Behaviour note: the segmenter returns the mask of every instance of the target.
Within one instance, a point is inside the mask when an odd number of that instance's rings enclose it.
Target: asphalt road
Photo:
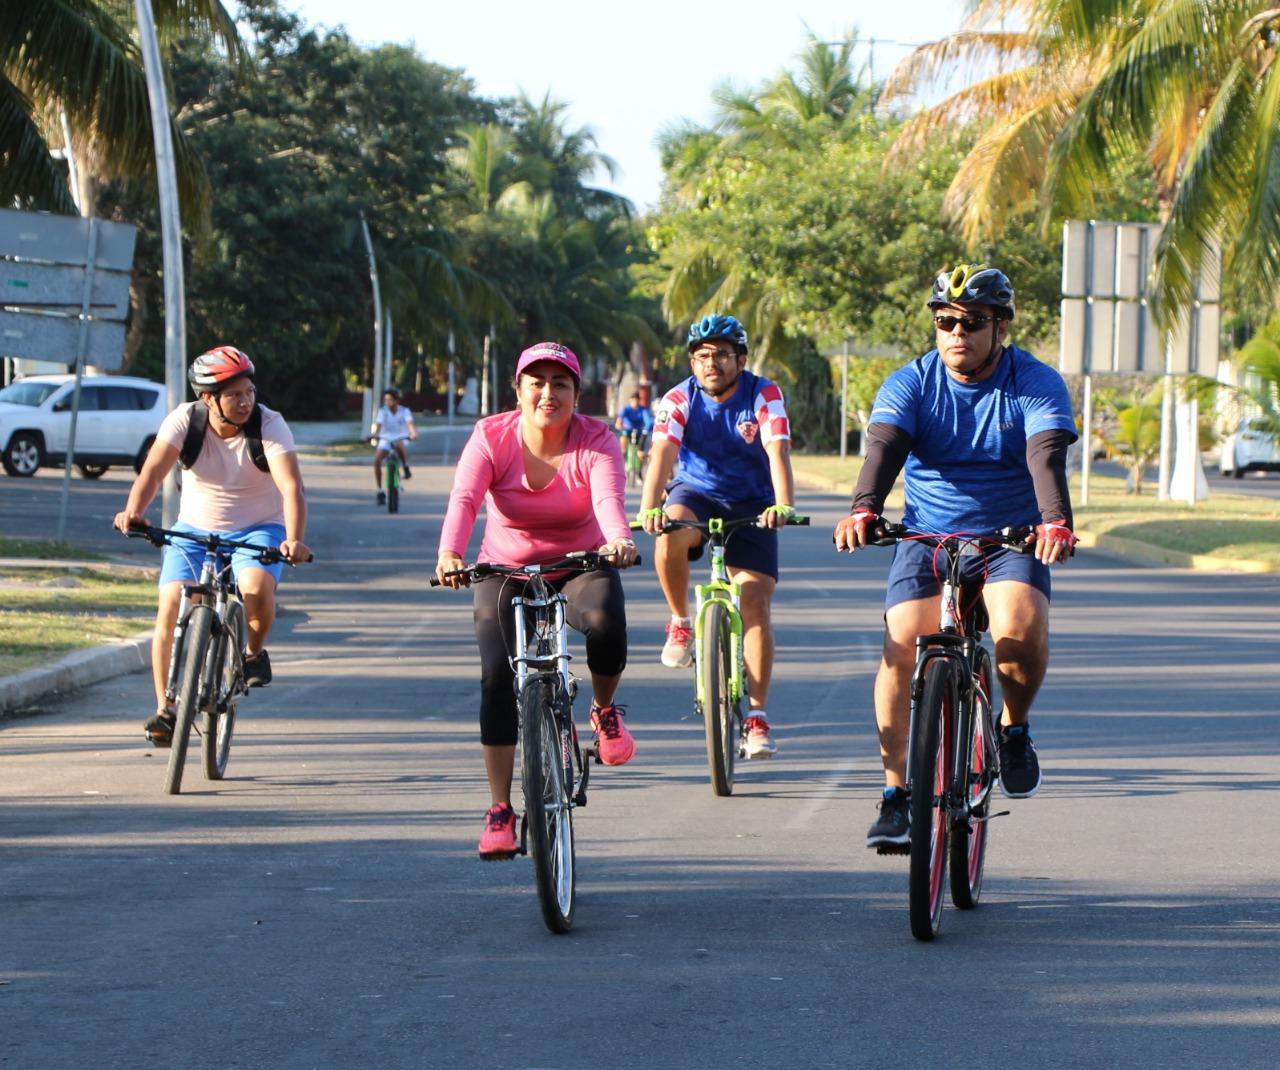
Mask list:
[[[145,673],[105,683],[0,729],[0,1065],[26,1068],[273,1067],[627,1068],[752,1067],[1273,1067],[1280,1014],[1280,826],[1279,578],[1140,568],[1091,552],[1057,572],[1053,665],[1033,721],[1046,773],[1042,792],[993,824],[984,900],[976,912],[947,911],[939,940],[922,946],[907,931],[905,863],[862,848],[880,783],[870,707],[886,552],[832,555],[828,536],[842,499],[807,495],[816,526],[786,532],[776,618],[780,652],[772,711],[779,757],[743,768],[734,798],[712,797],[687,675],[657,665],[663,610],[649,565],[627,575],[632,660],[622,690],[640,750],[627,767],[595,770],[589,807],[578,813],[580,892],[577,927],[564,938],[543,930],[527,860],[482,865],[473,855],[487,801],[475,729],[476,665],[467,596],[426,588],[450,469],[417,467],[399,517],[373,510],[370,473],[360,467],[306,462],[318,564],[288,573],[272,650],[277,682],[244,704],[226,781],[211,785],[192,764],[183,796],[161,795],[164,756],[144,743],[139,726],[152,705]],[[144,559],[155,552],[104,531],[127,484],[77,484],[76,529]],[[13,509],[12,481],[0,480],[4,533],[48,527],[48,496]]]

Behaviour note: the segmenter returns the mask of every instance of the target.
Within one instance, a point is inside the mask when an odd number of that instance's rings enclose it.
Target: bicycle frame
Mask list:
[[[544,579],[542,566],[533,565],[526,568],[532,593],[514,597],[512,601],[517,639],[523,651],[510,658],[514,673],[517,695],[523,689],[532,673],[551,673],[558,677],[564,692],[572,697],[577,687],[569,669],[572,656],[568,651],[568,629],[565,610],[566,602],[562,593],[551,591]],[[531,638],[526,610],[534,610],[534,627]]]
[[[733,702],[738,703],[747,695],[743,655],[743,626],[740,610],[741,587],[728,577],[725,561],[725,540],[724,519],[713,518],[708,521],[708,531],[711,547],[711,579],[709,583],[695,585],[694,644],[695,655],[702,647],[707,612],[714,603],[725,607],[730,629],[730,696]],[[695,696],[700,709],[705,706],[707,699],[704,690],[701,674],[695,673]]]
[[[194,585],[184,585],[181,594],[166,680],[166,698],[170,703],[176,699],[178,666],[181,662],[182,645],[192,609],[192,595],[213,598],[213,627],[211,652],[216,654],[225,640],[227,630],[225,624],[228,604],[231,598],[238,598],[227,575],[231,568],[230,557],[218,546],[216,536],[213,545],[205,549],[199,582]],[[203,709],[210,699],[216,684],[214,677],[222,659],[215,656],[210,658],[202,673],[199,706]],[[243,651],[236,649],[231,656],[243,660]]]

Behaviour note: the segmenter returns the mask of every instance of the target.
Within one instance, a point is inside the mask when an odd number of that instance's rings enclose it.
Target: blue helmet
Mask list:
[[[717,339],[724,339],[733,343],[741,354],[748,352],[748,340],[745,328],[735,317],[729,315],[711,314],[690,325],[687,338],[687,349],[692,350],[704,342]]]

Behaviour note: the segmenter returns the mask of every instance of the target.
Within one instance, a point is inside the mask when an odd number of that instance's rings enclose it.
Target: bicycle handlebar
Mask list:
[[[682,528],[694,529],[708,534],[711,521],[692,521],[676,519],[667,517],[662,531],[678,530]],[[751,516],[723,520],[723,530],[726,535],[733,531],[746,526],[767,527],[759,521],[759,516]],[[786,520],[785,526],[809,526],[811,521],[809,516],[796,515]],[[632,531],[644,531],[644,522],[634,520],[629,525]]]
[[[878,546],[893,546],[900,542],[910,540],[919,541],[928,545],[939,546],[951,542],[966,542],[981,545],[997,545],[1020,552],[1029,552],[1035,545],[1026,541],[1035,530],[1029,526],[1006,527],[992,533],[979,534],[964,532],[937,534],[913,531],[903,524],[881,521],[875,527],[868,544]]]
[[[526,574],[530,568],[537,568],[541,574],[565,570],[574,569],[585,572],[594,570],[611,561],[616,555],[597,551],[573,551],[559,561],[545,564],[506,565],[492,562],[478,562],[473,565],[444,573],[445,577],[466,577],[468,582],[496,575],[520,577]],[[429,582],[430,587],[444,586],[439,579],[432,577]],[[633,565],[642,565],[642,559],[638,554]]]
[[[196,533],[173,530],[147,524],[148,525],[134,525],[125,535],[131,538],[144,538],[158,548],[175,539],[181,539],[204,547],[209,550],[228,548],[256,551],[256,555],[263,564],[287,563],[292,567],[298,563],[286,560],[277,548],[218,536],[203,536]],[[315,561],[314,554],[310,554],[303,563]]]

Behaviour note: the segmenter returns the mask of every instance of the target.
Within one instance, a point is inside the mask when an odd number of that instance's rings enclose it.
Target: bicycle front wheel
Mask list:
[[[706,610],[697,665],[704,699],[703,715],[710,782],[715,795],[724,797],[732,794],[736,759],[740,734],[737,728],[737,708],[731,693],[731,652],[729,616],[724,605],[713,602]]]
[[[387,507],[390,514],[398,513],[400,501],[400,477],[399,466],[395,464],[388,464],[386,474],[387,496]]]
[[[571,801],[573,742],[569,722],[559,723],[555,708],[557,689],[555,680],[536,676],[525,685],[520,697],[522,752],[521,776],[537,890],[544,922],[550,931],[563,934],[571,929],[575,907],[576,880]]]
[[[180,792],[189,739],[200,697],[199,692],[212,632],[213,609],[202,603],[191,606],[187,620],[181,650],[182,662],[177,672],[178,688],[175,706],[175,721],[164,788],[166,794],[176,794]]]
[[[911,932],[919,940],[931,940],[938,932],[944,900],[948,831],[947,799],[956,706],[957,692],[949,660],[935,656],[926,666],[921,698],[913,728],[913,743],[909,761],[911,831],[910,835],[909,908]]]
[[[985,648],[980,646],[976,649],[973,676],[972,738],[967,749],[966,783],[969,818],[952,829],[949,864],[952,901],[960,910],[976,907],[980,898],[990,825],[988,820],[996,766],[996,739],[995,714],[992,708],[992,678],[991,659]]]
[[[247,634],[243,607],[239,601],[229,599],[221,637],[215,647],[218,661],[213,667],[213,684],[205,709],[202,754],[206,778],[220,781],[224,776],[229,757],[237,704],[244,691],[243,672],[243,653],[246,644]]]

